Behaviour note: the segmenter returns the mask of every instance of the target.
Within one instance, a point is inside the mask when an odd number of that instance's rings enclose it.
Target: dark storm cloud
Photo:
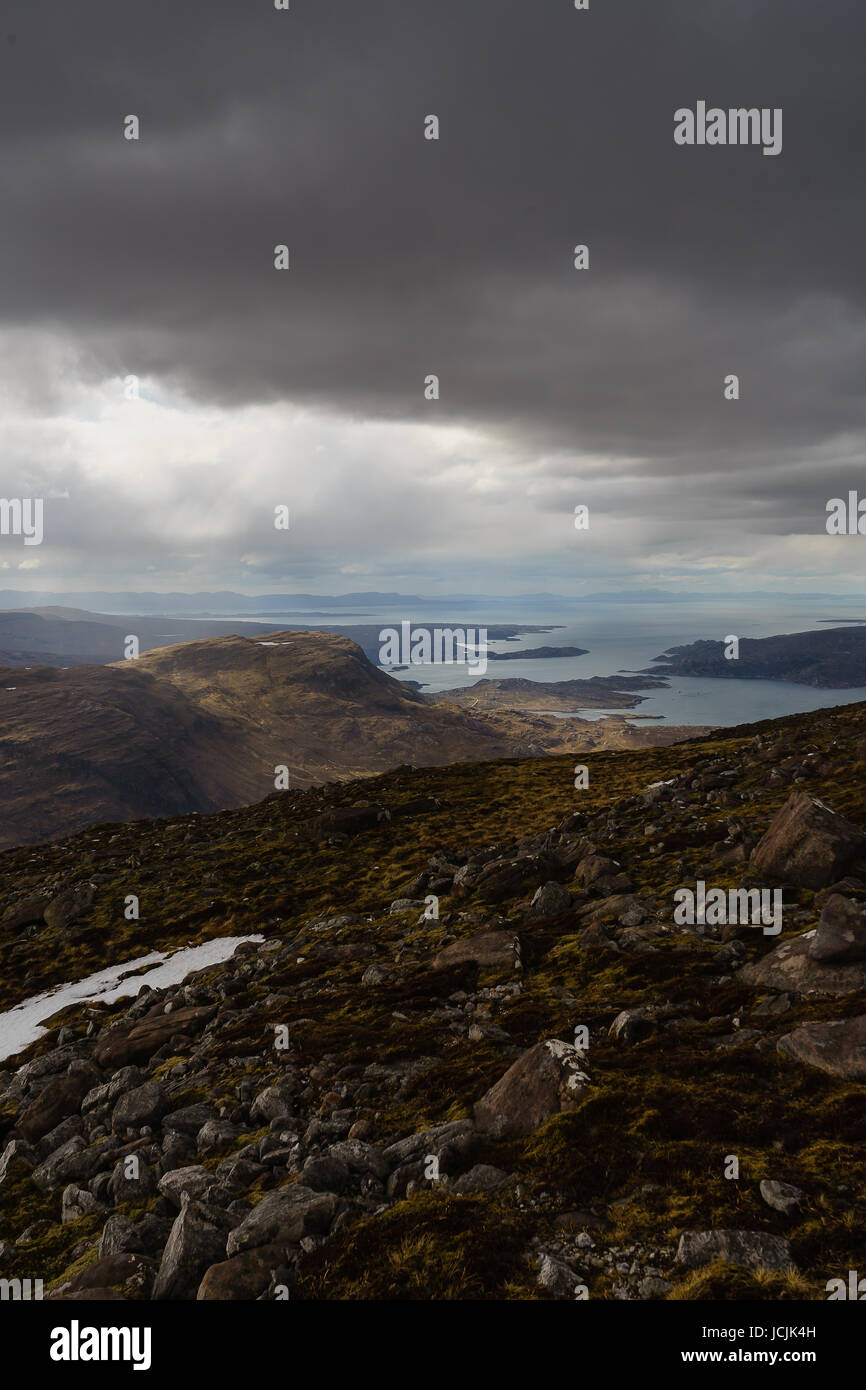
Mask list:
[[[4,186],[0,270],[0,316],[7,325],[44,326],[73,338],[93,379],[111,373],[159,376],[203,400],[232,404],[288,398],[367,416],[481,422],[536,450],[579,450],[653,461],[657,479],[704,473],[708,503],[732,512],[730,487],[748,496],[773,530],[787,527],[779,496],[801,516],[846,475],[848,451],[821,455],[828,481],[816,482],[810,451],[865,429],[864,217],[862,59],[866,14],[847,0],[592,0],[589,12],[576,12],[570,0],[293,0],[289,13],[275,12],[269,1],[27,0],[7,7],[0,42],[0,149]],[[784,109],[784,151],[774,159],[753,148],[677,148],[673,112],[696,103]],[[739,374],[743,397],[735,406],[722,400],[723,378]],[[423,402],[426,373],[441,375],[442,402]],[[273,270],[273,246],[290,245],[292,272]],[[572,247],[589,243],[591,271],[572,269]],[[122,139],[123,116],[140,116],[141,142]],[[441,118],[440,142],[422,139],[426,114]]]

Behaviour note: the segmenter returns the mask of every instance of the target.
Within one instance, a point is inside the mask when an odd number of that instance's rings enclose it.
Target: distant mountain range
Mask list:
[[[636,603],[718,602],[732,604],[743,601],[781,601],[802,600],[858,603],[859,594],[806,593],[794,594],[772,591],[744,591],[736,593],[701,592],[643,589],[595,592],[572,596],[543,592],[503,595],[456,593],[445,595],[424,595],[374,591],[356,591],[340,594],[291,593],[250,595],[229,591],[172,592],[142,591],[32,591],[12,589],[0,590],[0,609],[39,608],[61,605],[100,611],[124,612],[134,610],[156,613],[246,613],[252,615],[341,604],[357,607],[401,606],[408,609],[422,605],[477,604],[511,606],[531,604],[565,606],[590,602]]]
[[[264,636],[273,630],[274,621],[254,622],[236,618],[195,619],[173,615],[102,614],[56,605],[42,608],[0,610],[0,666],[15,668],[47,665],[67,667],[75,665],[112,663],[125,657],[124,643],[128,634],[137,637],[140,653],[184,642],[227,635]],[[304,629],[348,635],[360,646],[370,661],[379,663],[381,623],[361,623],[323,624],[310,612],[310,623],[295,625]],[[550,632],[552,626],[488,623],[486,629],[488,641],[510,641],[522,634]],[[501,652],[487,651],[490,660],[526,659],[533,656],[578,655],[585,649],[544,647]],[[456,621],[445,626],[459,626]]]

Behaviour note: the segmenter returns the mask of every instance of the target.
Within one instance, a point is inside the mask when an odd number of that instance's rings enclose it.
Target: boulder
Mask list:
[[[808,792],[795,791],[771,822],[766,832],[753,851],[749,862],[756,872],[777,883],[788,882],[802,887],[821,888],[833,883],[843,876],[866,848],[866,835],[857,827]]]
[[[74,1298],[86,1297],[89,1291],[91,1297],[96,1297],[96,1290],[141,1291],[147,1297],[153,1276],[154,1262],[138,1254],[122,1253],[100,1258],[76,1273],[49,1294],[49,1298],[65,1297]]]
[[[350,1174],[348,1165],[328,1155],[309,1157],[304,1164],[300,1179],[304,1185],[315,1191],[323,1192],[342,1193],[348,1185]]]
[[[382,1181],[387,1177],[390,1166],[381,1148],[363,1141],[346,1139],[333,1144],[329,1150],[329,1156],[346,1165],[350,1171],[372,1176]]]
[[[112,1127],[116,1132],[121,1132],[127,1128],[136,1129],[156,1124],[165,1113],[169,1103],[168,1093],[164,1085],[158,1081],[150,1081],[129,1091],[118,1100],[114,1108],[111,1121]]]
[[[492,861],[485,865],[473,883],[473,888],[481,898],[493,902],[518,895],[528,886],[538,887],[550,877],[557,865],[550,855],[528,855],[514,859],[500,859]]]
[[[806,1024],[779,1039],[777,1049],[796,1060],[840,1078],[857,1081],[866,1080],[866,1014],[848,1019]]]
[[[769,953],[741,968],[738,973],[739,978],[748,985],[776,992],[792,994],[814,993],[818,995],[836,996],[860,990],[866,986],[866,962],[824,962],[813,959],[810,949],[816,934],[814,930],[800,936],[783,941]]]
[[[810,959],[827,962],[866,961],[866,907],[855,899],[834,894],[824,905],[815,935],[809,946]]]
[[[287,1079],[264,1089],[253,1100],[250,1111],[250,1122],[261,1124],[284,1116],[289,1118],[292,1108],[292,1098],[296,1087],[292,1078]]]
[[[435,956],[432,962],[433,969],[442,969],[468,962],[476,963],[484,969],[514,970],[518,938],[512,931],[503,930],[478,932],[467,938],[453,942]]]
[[[270,1193],[251,1211],[229,1235],[226,1249],[228,1256],[232,1257],[246,1250],[273,1244],[296,1244],[306,1235],[327,1232],[335,1214],[337,1198],[332,1194],[318,1192],[296,1183]]]
[[[62,892],[45,906],[43,914],[45,922],[51,927],[63,930],[88,911],[93,903],[97,886],[91,883],[84,882],[72,886]]]
[[[233,1219],[220,1209],[192,1199],[186,1198],[173,1226],[163,1253],[153,1292],[153,1300],[194,1300],[202,1279],[207,1269],[225,1258],[227,1241]]]
[[[452,1181],[450,1185],[450,1192],[460,1195],[470,1193],[489,1193],[497,1190],[510,1180],[510,1175],[500,1168],[486,1164],[477,1164],[465,1173]]]
[[[242,1132],[240,1126],[232,1124],[225,1120],[213,1119],[206,1122],[196,1135],[196,1145],[199,1153],[205,1155],[217,1152],[233,1144]]]
[[[216,1012],[215,1006],[181,1008],[166,1014],[159,1005],[155,1012],[136,1022],[122,1024],[108,1031],[96,1044],[93,1055],[99,1065],[108,1068],[118,1068],[128,1064],[147,1061],[153,1054],[176,1034],[193,1034],[201,1030]]]
[[[171,1202],[178,1209],[182,1209],[184,1194],[194,1198],[200,1198],[215,1181],[214,1174],[201,1166],[193,1165],[172,1170],[162,1176],[157,1183],[159,1192]]]
[[[109,1189],[114,1205],[118,1206],[127,1203],[139,1205],[144,1203],[156,1192],[157,1186],[156,1180],[150,1166],[137,1154],[127,1156],[117,1164],[110,1178]],[[134,1165],[128,1162],[129,1157],[135,1159]]]
[[[164,1116],[162,1123],[165,1132],[176,1132],[189,1138],[194,1139],[205,1125],[216,1117],[214,1111],[205,1101],[180,1108]]]
[[[524,1053],[474,1107],[474,1120],[479,1132],[497,1139],[518,1138],[530,1134],[555,1114],[574,1108],[589,1084],[589,1078],[583,1070],[583,1056],[571,1045],[555,1038],[537,1044]]]
[[[695,1269],[718,1261],[755,1270],[766,1269],[780,1273],[795,1273],[796,1269],[787,1240],[769,1233],[737,1230],[713,1230],[700,1232],[686,1232],[680,1238],[675,1261],[688,1269]]]
[[[111,1163],[116,1152],[116,1146],[114,1140],[105,1140],[87,1147],[79,1135],[69,1140],[36,1167],[31,1174],[32,1182],[42,1190],[48,1190],[72,1182],[83,1183],[88,1181]]]
[[[536,919],[543,919],[556,916],[567,910],[571,903],[571,895],[563,885],[556,881],[550,880],[537,889],[531,901],[529,912],[530,917]]]
[[[74,1184],[70,1184],[63,1191],[61,1201],[61,1224],[67,1224],[76,1221],[85,1215],[105,1213],[106,1209],[105,1205],[91,1194],[87,1189],[81,1188]]]
[[[383,1151],[384,1171],[398,1167],[411,1161],[433,1156],[440,1158],[459,1157],[468,1158],[478,1144],[478,1136],[472,1120],[464,1119],[444,1123],[406,1137],[391,1144]]]
[[[645,1008],[622,1010],[611,1023],[609,1030],[609,1036],[619,1043],[627,1045],[633,1044],[644,1039],[652,1032],[653,1024]]]
[[[84,1097],[92,1087],[92,1079],[85,1073],[69,1073],[52,1081],[44,1088],[19,1116],[16,1122],[16,1128],[24,1138],[32,1143],[37,1141],[54,1129],[61,1121],[79,1112]]]
[[[27,1175],[36,1165],[36,1155],[27,1143],[19,1138],[9,1141],[0,1155],[0,1185],[6,1181],[14,1182],[17,1178]]]
[[[760,1182],[760,1194],[762,1198],[769,1206],[785,1215],[789,1215],[796,1211],[801,1204],[804,1195],[802,1190],[790,1184],[778,1181],[765,1179]]]
[[[32,895],[8,907],[0,917],[0,928],[11,932],[15,932],[28,925],[42,922],[44,910],[49,900],[48,894]]]
[[[538,1258],[537,1271],[537,1284],[553,1296],[563,1298],[573,1298],[575,1289],[580,1281],[574,1271],[562,1261],[548,1254],[543,1254]]]
[[[122,1214],[116,1213],[109,1215],[103,1227],[98,1246],[98,1254],[100,1258],[118,1254],[133,1253],[143,1253],[135,1225],[130,1218]]]
[[[277,1243],[247,1250],[227,1260],[211,1266],[205,1273],[197,1293],[197,1300],[246,1301],[256,1300],[268,1289],[273,1274],[286,1264],[287,1254],[285,1248]]]

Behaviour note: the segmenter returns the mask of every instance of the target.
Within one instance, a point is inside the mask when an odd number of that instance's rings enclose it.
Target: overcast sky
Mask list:
[[[389,590],[576,593],[606,587],[861,590],[866,538],[826,535],[827,499],[866,486],[866,119],[862,77],[866,10],[849,0],[594,0],[581,12],[568,0],[292,0],[288,13],[258,0],[7,0],[0,18],[0,432],[0,497],[45,497],[44,544],[0,536],[0,588],[93,589]],[[759,147],[676,146],[674,111],[698,104],[783,109],[783,152],[767,158]],[[574,505],[590,506],[589,531],[574,530]],[[288,534],[272,525],[277,504],[292,510]],[[575,244],[589,245],[590,269],[574,270]],[[275,245],[289,246],[291,269],[274,269]],[[725,376],[739,375],[740,400],[724,399]],[[425,377],[439,375],[441,399],[425,400]],[[426,116],[440,118],[440,140],[424,140]],[[139,117],[140,139],[124,139],[126,116]],[[124,398],[129,375],[140,378],[141,400]]]

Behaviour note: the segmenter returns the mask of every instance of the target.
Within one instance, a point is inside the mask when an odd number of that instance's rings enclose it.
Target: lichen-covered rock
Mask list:
[[[816,933],[811,932],[783,941],[769,953],[739,969],[739,978],[749,986],[792,994],[814,993],[818,995],[837,996],[857,991],[866,986],[866,962],[834,962],[815,960],[811,954],[811,946]]]
[[[583,1069],[582,1055],[571,1045],[556,1039],[551,1039],[536,1045],[523,1054],[474,1107],[475,1124],[480,1133],[499,1139],[522,1137],[533,1132],[553,1115],[574,1108],[589,1084],[589,1078]]]
[[[856,900],[837,894],[829,898],[824,904],[814,938],[810,941],[809,956],[815,960],[825,962],[849,962],[866,960],[866,907]]]

